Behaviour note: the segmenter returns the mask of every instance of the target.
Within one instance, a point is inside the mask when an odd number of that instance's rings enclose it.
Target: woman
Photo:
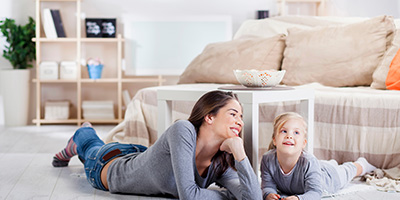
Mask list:
[[[180,120],[171,125],[151,147],[147,149],[140,145],[123,144],[115,143],[105,144],[98,137],[92,127],[83,127],[79,129],[68,143],[67,147],[54,157],[53,166],[67,166],[70,158],[77,154],[84,164],[88,181],[96,188],[109,191],[113,193],[129,193],[133,194],[170,196],[182,199],[262,199],[260,186],[244,150],[243,142],[239,135],[243,127],[242,114],[242,108],[236,96],[232,92],[212,91],[203,95],[196,103],[188,120]],[[214,182],[228,190],[212,190],[206,188]]]

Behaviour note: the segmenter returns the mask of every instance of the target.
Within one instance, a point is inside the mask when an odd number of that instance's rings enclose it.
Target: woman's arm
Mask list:
[[[228,189],[229,192],[233,194],[236,199],[248,200],[261,200],[262,198],[260,186],[256,176],[247,157],[246,157],[241,161],[239,162],[235,160],[235,166],[237,170],[236,172],[231,168],[228,169],[217,182],[220,185]]]
[[[240,161],[244,160],[245,157],[247,157],[245,152],[243,144],[243,140],[239,137],[232,137],[234,138],[230,138],[226,139],[222,144],[221,143],[220,150],[223,151],[233,154],[235,160],[240,162]]]
[[[239,137],[233,137],[225,140],[221,145],[220,150],[232,153],[235,159],[235,165],[237,172],[230,168],[227,170],[217,182],[221,185],[225,187],[238,199],[250,199],[254,200],[258,199],[262,199],[260,187],[258,180],[245,153],[242,139]]]
[[[219,191],[201,188],[196,184],[194,172],[195,172],[194,163],[195,150],[196,140],[196,133],[193,126],[189,122],[185,121],[179,121],[169,128],[170,133],[167,139],[171,156],[171,160],[173,171],[174,176],[179,196],[179,199],[189,200],[193,200],[200,199],[198,200],[211,199],[219,200],[222,199],[228,199],[223,193]]]

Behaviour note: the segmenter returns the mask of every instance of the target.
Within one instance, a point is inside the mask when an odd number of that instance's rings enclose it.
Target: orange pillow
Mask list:
[[[386,88],[390,90],[400,90],[400,49],[399,49],[396,54],[391,63],[388,74],[386,80]]]

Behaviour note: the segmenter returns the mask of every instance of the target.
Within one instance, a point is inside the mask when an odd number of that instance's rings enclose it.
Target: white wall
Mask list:
[[[218,15],[231,15],[233,20],[232,29],[233,33],[237,30],[242,22],[247,19],[252,19],[256,17],[256,10],[270,10],[270,16],[275,16],[278,11],[275,0],[84,0],[82,3],[82,10],[87,17],[113,17],[120,18],[122,14],[164,15],[177,14],[190,14],[201,15],[205,14]],[[379,15],[391,15],[396,18],[400,18],[400,1],[392,0],[327,0],[327,15],[346,16],[371,17]],[[29,16],[35,17],[35,0],[2,0],[0,8],[0,19],[4,19],[4,17],[10,17],[15,19],[19,23],[26,23]],[[304,3],[295,5],[299,8],[289,14],[297,14],[312,13],[309,5]],[[0,60],[0,68],[9,66],[8,61],[1,57]],[[4,44],[4,38],[0,38],[0,48],[2,51]],[[118,33],[122,33],[124,27],[119,23]]]
[[[278,11],[275,0],[82,0],[82,10],[86,17],[111,17],[116,18],[120,21],[122,14],[164,15],[177,14],[187,14],[202,15],[206,14],[215,15],[228,15],[232,16],[232,33],[236,32],[242,22],[248,19],[252,19],[256,18],[256,10],[270,10],[270,16],[276,16]],[[392,0],[327,0],[327,15],[345,16],[372,17],[379,15],[391,15],[396,18],[400,18],[400,1]],[[7,17],[15,19],[19,23],[26,23],[29,16],[35,17],[35,0],[1,0],[0,13],[0,19]],[[288,14],[312,14],[314,7],[304,4],[297,4],[293,12]],[[10,67],[9,62],[0,56],[0,68]],[[30,119],[34,118],[35,110],[35,102],[31,100],[30,109]],[[118,22],[117,33],[123,33],[123,25]],[[31,90],[31,99],[35,99],[34,86],[32,83]],[[0,50],[2,51],[5,41],[3,37],[0,40]],[[48,88],[47,93],[60,93],[60,91],[52,91]],[[293,11],[293,7],[289,10]]]

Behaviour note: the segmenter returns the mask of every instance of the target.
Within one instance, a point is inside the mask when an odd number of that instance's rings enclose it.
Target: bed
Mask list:
[[[287,72],[282,83],[297,88],[311,88],[315,89],[314,124],[314,153],[318,159],[334,159],[341,163],[354,160],[361,156],[365,157],[374,165],[380,168],[390,168],[400,165],[400,146],[397,141],[400,141],[400,91],[395,89],[387,90],[386,80],[390,70],[394,68],[393,60],[399,48],[400,40],[392,17],[382,16],[370,19],[350,18],[344,20],[309,17],[289,16],[260,20],[251,20],[244,22],[230,42],[209,44],[200,55],[195,58],[180,77],[179,83],[195,87],[199,84],[238,84],[232,73],[232,69],[245,68],[271,69],[280,70],[284,68]],[[117,141],[127,143],[137,143],[148,146],[153,144],[157,138],[157,90],[163,86],[140,89],[127,107],[124,121],[112,130],[105,139],[106,142]],[[262,104],[259,109],[259,160],[266,151],[272,135],[272,122],[275,116],[286,111],[299,112],[299,101]],[[173,120],[187,118],[194,102],[181,102],[173,102]],[[309,38],[305,42],[302,38]]]

